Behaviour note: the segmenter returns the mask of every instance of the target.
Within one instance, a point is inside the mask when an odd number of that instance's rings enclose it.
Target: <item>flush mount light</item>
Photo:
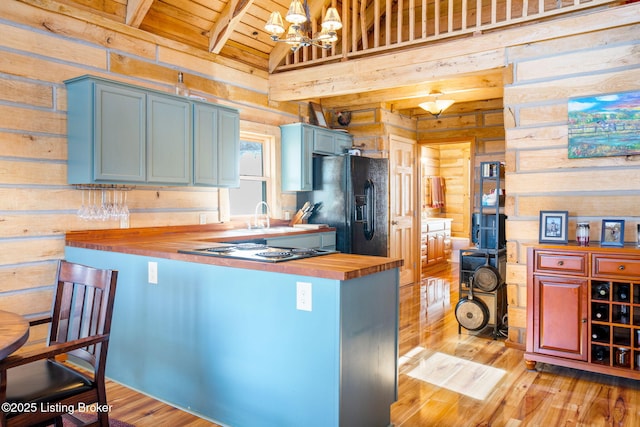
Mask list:
[[[452,105],[456,100],[438,99],[443,94],[439,92],[432,92],[428,95],[434,98],[433,101],[424,102],[419,104],[420,107],[425,110],[432,114],[434,117],[438,118],[441,113]]]

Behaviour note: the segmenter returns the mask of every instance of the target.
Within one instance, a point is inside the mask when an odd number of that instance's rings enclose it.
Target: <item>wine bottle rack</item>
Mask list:
[[[601,364],[607,366],[640,370],[640,282],[599,280],[591,279],[590,304],[591,320],[590,325],[591,363]]]

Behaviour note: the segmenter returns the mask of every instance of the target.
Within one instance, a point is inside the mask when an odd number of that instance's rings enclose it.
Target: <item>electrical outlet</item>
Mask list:
[[[148,262],[148,282],[151,284],[157,284],[158,282],[158,267],[157,262]]]
[[[296,282],[296,309],[304,311],[312,311],[312,284],[308,282]]]
[[[202,224],[206,224],[207,222],[207,214],[205,213],[200,213],[199,216],[199,223]]]

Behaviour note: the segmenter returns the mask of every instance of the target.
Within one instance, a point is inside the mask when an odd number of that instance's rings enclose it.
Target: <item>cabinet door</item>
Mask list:
[[[189,184],[191,175],[191,158],[190,103],[179,99],[161,96],[153,94],[148,96],[148,109],[147,124],[148,128],[147,181],[152,183]]]
[[[436,251],[435,255],[436,261],[437,262],[443,261],[445,258],[445,233],[443,232],[440,232],[436,233]]]
[[[220,109],[218,117],[218,166],[219,170],[218,177],[218,186],[225,187],[239,187],[240,183],[239,172],[239,144],[240,140],[239,135],[239,115],[237,111],[231,111],[224,109]]]
[[[281,155],[282,163],[282,191],[311,191],[313,188],[313,143],[314,131],[313,127],[298,124],[294,125],[287,125],[282,127]]]
[[[97,83],[95,89],[94,115],[93,120],[95,128],[93,139],[94,148],[93,161],[93,179],[98,182],[144,182],[146,178],[145,158],[146,146],[145,118],[146,114],[146,97],[145,92],[109,84]],[[80,141],[85,145],[91,141]],[[79,121],[84,121],[80,116]]]
[[[429,233],[427,237],[427,264],[429,265],[436,262],[437,245],[437,241],[436,237],[433,233]]]
[[[227,110],[208,105],[194,104],[194,184],[206,186],[231,187],[239,187],[239,116],[237,112]]]
[[[543,276],[535,276],[534,281],[534,315],[533,328],[534,352],[578,360],[587,360],[588,283],[586,279]]]
[[[330,131],[325,131],[321,129],[315,129],[314,135],[313,148],[313,153],[325,154],[329,155],[334,154],[335,150],[335,139],[334,134]]]
[[[218,164],[217,159],[218,143],[217,134],[218,110],[210,106],[195,104],[193,113],[194,115],[194,184],[198,185],[213,186],[217,185],[218,181]]]

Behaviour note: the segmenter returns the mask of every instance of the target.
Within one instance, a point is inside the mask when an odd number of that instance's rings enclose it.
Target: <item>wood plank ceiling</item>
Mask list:
[[[241,62],[267,72],[272,51],[282,56],[283,49],[274,49],[276,44],[263,28],[272,10],[278,10],[284,16],[291,0],[67,0],[53,0],[59,3],[90,11],[119,23],[123,23],[150,33]],[[431,91],[439,90],[458,102],[480,101],[502,97],[503,71],[497,70],[491,72],[442,82],[426,82],[422,85],[328,98],[314,100],[324,105],[354,107],[365,104],[383,104],[391,110],[414,116],[428,113],[418,107],[419,103],[430,99],[425,96]],[[309,0],[310,3],[320,0]]]

